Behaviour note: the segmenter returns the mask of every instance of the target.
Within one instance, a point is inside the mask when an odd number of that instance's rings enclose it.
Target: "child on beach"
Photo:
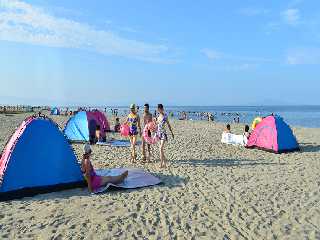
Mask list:
[[[153,121],[152,116],[152,115],[149,110],[149,104],[146,103],[144,106],[144,110],[143,119],[144,127],[149,123]],[[142,137],[142,149],[143,159],[143,163],[146,162],[147,158],[146,157],[146,147],[147,145],[148,155],[148,162],[151,162],[151,147],[149,143],[148,145]],[[151,132],[147,134],[149,134],[149,136],[151,136]]]
[[[125,123],[125,124],[129,125],[129,135],[131,146],[131,163],[135,163],[137,157],[136,152],[136,145],[137,137],[138,133],[141,137],[141,127],[140,118],[136,111],[136,107],[135,104],[131,104],[130,107],[130,114],[129,114]]]
[[[120,118],[116,118],[114,129],[115,132],[120,132],[120,127],[121,127],[119,119]]]
[[[157,108],[159,115],[157,118],[157,127],[158,127],[157,131],[157,135],[160,140],[160,150],[159,148],[160,153],[160,157],[161,163],[160,167],[162,168],[166,168],[167,167],[166,162],[166,160],[164,152],[164,145],[167,140],[167,135],[165,126],[167,125],[172,135],[172,138],[174,138],[174,135],[171,126],[169,122],[168,117],[164,110],[164,108],[162,104],[158,104],[158,108]]]
[[[84,152],[81,164],[81,170],[87,182],[89,191],[91,192],[95,192],[97,190],[101,187],[105,186],[110,183],[117,184],[123,182],[123,181],[128,175],[128,171],[126,171],[120,175],[116,176],[101,176],[97,175],[91,163],[90,159],[92,152],[92,150],[89,144],[84,145]]]

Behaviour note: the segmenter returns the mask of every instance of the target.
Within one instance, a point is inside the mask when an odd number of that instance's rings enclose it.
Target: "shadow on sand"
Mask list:
[[[232,159],[206,159],[202,160],[196,159],[193,159],[189,160],[181,160],[173,161],[174,164],[184,164],[197,167],[199,166],[204,167],[229,167],[240,166],[238,167],[245,166],[268,165],[282,165],[285,163],[277,163],[264,160],[248,160],[242,159],[238,160]]]
[[[320,145],[313,143],[299,143],[300,148],[301,152],[320,152]]]
[[[44,201],[58,201],[59,199],[82,198],[94,197],[97,196],[106,197],[111,194],[118,194],[122,192],[124,193],[137,192],[144,191],[145,189],[160,188],[165,187],[170,188],[178,188],[183,186],[187,183],[187,179],[180,176],[172,175],[168,175],[160,173],[150,173],[157,177],[161,180],[161,183],[157,185],[143,187],[131,189],[127,189],[110,186],[107,191],[95,195],[91,195],[86,187],[82,188],[77,188],[69,190],[65,190],[56,192],[41,194],[36,195],[32,197],[27,197],[19,199],[11,200],[5,202],[9,203],[15,201],[23,202]]]

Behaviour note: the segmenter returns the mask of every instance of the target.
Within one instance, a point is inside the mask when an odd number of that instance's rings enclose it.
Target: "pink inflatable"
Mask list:
[[[154,133],[156,129],[155,123],[153,122],[151,122],[147,124],[144,128],[143,133],[143,137],[146,143],[147,142],[149,144],[154,144],[158,142],[159,140],[159,139],[156,133]],[[151,132],[151,136],[149,135]]]
[[[129,126],[125,124],[121,125],[120,129],[120,133],[121,135],[126,137],[129,136],[129,130],[130,132],[129,127]]]

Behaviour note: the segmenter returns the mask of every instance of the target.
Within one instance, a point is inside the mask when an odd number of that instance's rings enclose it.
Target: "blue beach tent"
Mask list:
[[[51,119],[40,117],[29,117],[19,127],[8,142],[1,155],[0,162],[0,200],[5,200],[28,196],[32,196],[39,193],[51,192],[69,188],[83,186],[84,182],[82,174],[76,157],[72,149],[64,135],[60,131],[58,126]]]
[[[88,126],[87,115],[85,111],[80,111],[82,112],[79,112],[69,119],[63,131],[67,138],[72,141],[89,141],[89,130]]]
[[[55,107],[51,109],[51,115],[60,115],[60,110],[56,107]]]
[[[102,137],[105,138],[107,131],[110,131],[110,126],[108,121],[106,117],[102,112],[98,111],[80,111],[69,119],[63,131],[67,138],[69,140],[73,142],[88,142],[91,138],[95,136],[95,132],[98,125],[100,128]]]

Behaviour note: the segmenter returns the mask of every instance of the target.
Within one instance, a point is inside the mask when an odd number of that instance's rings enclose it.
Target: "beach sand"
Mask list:
[[[219,142],[224,125],[220,124],[196,121],[172,121],[176,139],[170,138],[166,150],[167,157],[169,161],[169,169],[160,169],[158,150],[154,149],[156,163],[143,164],[139,163],[134,165],[129,163],[129,149],[94,146],[93,165],[98,168],[133,167],[143,168],[162,179],[163,184],[147,188],[106,192],[100,195],[90,195],[85,188],[40,195],[34,197],[0,203],[0,239],[153,239],[320,239],[320,129],[293,128],[301,147],[301,152],[277,155],[258,150],[249,150],[242,147],[230,146]],[[26,116],[25,114],[7,116],[0,114],[0,148],[2,149],[14,130]],[[82,151],[82,144],[72,144],[79,158]],[[67,117],[54,117],[61,127],[67,122]],[[243,125],[232,125],[233,132],[242,133]],[[139,150],[139,160],[142,152]]]

